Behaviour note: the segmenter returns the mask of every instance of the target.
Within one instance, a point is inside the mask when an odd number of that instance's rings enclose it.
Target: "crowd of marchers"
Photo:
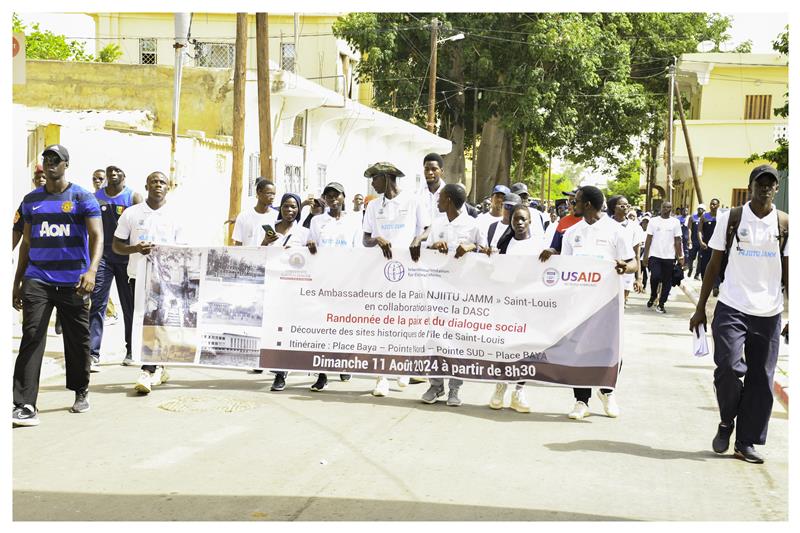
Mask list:
[[[687,275],[702,278],[702,290],[689,328],[697,334],[706,324],[706,303],[712,295],[718,299],[710,329],[714,340],[714,384],[721,418],[711,446],[718,453],[725,453],[735,430],[734,455],[749,462],[764,462],[754,445],[764,445],[772,403],[772,385],[781,333],[788,339],[788,324],[781,328],[784,294],[788,294],[788,216],[775,208],[773,201],[778,188],[778,172],[766,164],[753,169],[749,178],[750,201],[726,211],[715,198],[692,215],[664,200],[657,213],[643,212],[622,196],[605,197],[599,188],[588,185],[567,192],[551,206],[531,198],[526,184],[495,185],[490,196],[475,206],[468,203],[464,185],[445,182],[443,157],[432,152],[423,158],[424,185],[417,192],[399,187],[403,172],[389,162],[374,163],[363,172],[375,194],[354,194],[348,210],[347,193],[340,182],[328,182],[318,199],[285,192],[276,204],[276,184],[263,178],[256,181],[256,203],[235,218],[232,236],[234,246],[306,247],[313,255],[321,248],[376,248],[388,261],[396,250],[407,249],[416,262],[423,247],[459,258],[471,253],[520,255],[544,263],[555,254],[592,257],[615,262],[616,272],[622,277],[626,307],[629,293],[650,291],[646,306],[664,315],[671,289]],[[70,152],[60,144],[46,147],[33,178],[33,190],[24,197],[15,215],[12,244],[21,246],[13,286],[13,307],[22,311],[22,337],[14,371],[12,425],[17,426],[39,425],[37,404],[39,381],[50,317],[54,307],[63,339],[67,388],[75,392],[72,413],[89,412],[90,373],[100,371],[102,341],[112,284],[116,284],[125,330],[126,366],[133,364],[131,341],[136,276],[139,263],[158,245],[185,244],[187,216],[166,201],[171,187],[167,176],[158,170],[149,174],[142,194],[125,185],[125,170],[113,165],[92,174],[93,193],[66,178]],[[446,396],[446,406],[461,406],[462,379],[420,378],[400,377],[396,381],[401,390],[413,382],[429,382],[420,400],[431,405]],[[513,385],[509,406],[517,412],[530,413],[524,382],[497,384],[488,404],[493,410],[505,407],[508,385]],[[144,364],[132,388],[145,395],[170,379],[165,366]],[[577,421],[589,415],[590,388],[574,388],[574,404],[567,416]],[[616,391],[602,388],[596,392],[606,416],[621,416]],[[377,375],[371,394],[380,397],[390,393],[389,379]],[[285,390],[288,374],[275,370],[271,391]],[[321,372],[310,389],[319,392],[328,387],[328,376]]]

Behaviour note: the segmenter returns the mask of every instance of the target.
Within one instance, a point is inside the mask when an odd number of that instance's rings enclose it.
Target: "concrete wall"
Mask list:
[[[730,207],[732,199],[732,189],[747,188],[750,171],[758,165],[768,163],[764,161],[758,161],[751,163],[745,163],[743,159],[705,158],[703,164],[703,173],[699,180],[706,207],[712,198],[718,198],[722,206]],[[690,173],[681,173],[678,177],[685,180],[674,188],[673,203],[676,206],[688,206],[693,213],[698,202],[694,193],[694,185]]]
[[[13,102],[24,106],[66,110],[130,110],[145,111],[152,114],[154,131],[170,133],[171,126],[174,74],[172,66],[135,65],[27,60],[26,85],[13,85]],[[180,108],[179,134],[192,130],[204,131],[211,135],[230,135],[232,131],[232,83],[229,70],[197,68],[186,68],[183,72]]]
[[[702,88],[700,119],[707,120],[744,120],[745,98],[748,95],[772,95],[772,108],[781,107],[786,101],[785,94],[788,90],[788,67],[781,67],[715,66],[711,73],[709,83]]]

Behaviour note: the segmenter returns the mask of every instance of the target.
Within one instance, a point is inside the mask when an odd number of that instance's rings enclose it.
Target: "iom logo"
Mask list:
[[[557,269],[553,268],[548,268],[543,272],[542,279],[544,286],[551,287],[557,284],[559,279],[560,273]]]
[[[299,253],[295,253],[290,256],[288,261],[291,266],[296,269],[302,269],[305,265],[305,261],[306,263],[305,257]]]
[[[70,224],[50,224],[46,221],[43,221],[40,227],[39,237],[70,237]]]
[[[405,274],[405,268],[401,262],[397,261],[389,261],[384,268],[384,274],[387,280],[391,282],[398,282],[404,278]]]

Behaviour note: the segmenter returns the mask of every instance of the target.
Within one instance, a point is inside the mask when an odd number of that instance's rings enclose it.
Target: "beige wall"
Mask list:
[[[700,120],[744,120],[745,99],[746,95],[772,95],[772,108],[781,107],[786,101],[785,94],[788,90],[788,67],[744,67],[716,66],[712,71],[709,83],[702,88]]]
[[[752,169],[761,164],[767,164],[767,161],[758,161],[751,163],[746,163],[741,159],[706,158],[703,163],[703,173],[699,180],[704,202],[707,206],[711,199],[718,198],[722,206],[731,207],[733,189],[747,188],[749,176]],[[673,190],[674,206],[688,206],[693,213],[698,203],[694,190],[694,185],[690,174],[677,176],[685,180]]]
[[[170,133],[174,76],[172,67],[147,65],[143,66],[75,62],[37,61],[27,60],[27,84],[13,86],[13,102],[24,106],[68,110],[145,110],[153,114],[155,132]],[[232,83],[229,70],[186,68],[183,72],[180,111],[179,134],[191,129],[203,131],[210,136],[232,134]]]

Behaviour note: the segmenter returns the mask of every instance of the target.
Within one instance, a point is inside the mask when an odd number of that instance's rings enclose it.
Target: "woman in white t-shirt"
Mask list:
[[[279,205],[277,222],[274,228],[275,233],[265,235],[261,245],[274,245],[281,246],[285,248],[306,246],[308,241],[309,231],[299,223],[300,217],[300,197],[294,193],[285,193],[282,197]]]
[[[531,220],[531,214],[529,209],[524,203],[516,206],[511,210],[510,223],[513,233],[513,238],[501,244],[499,253],[510,255],[525,255],[537,259],[543,248],[542,239],[533,237],[530,230]],[[527,401],[524,390],[525,381],[517,382],[515,389],[512,393],[510,407],[519,413],[530,413],[530,407]],[[500,409],[504,407],[507,383],[498,383],[489,405],[491,409]],[[538,225],[538,216],[536,221]]]

